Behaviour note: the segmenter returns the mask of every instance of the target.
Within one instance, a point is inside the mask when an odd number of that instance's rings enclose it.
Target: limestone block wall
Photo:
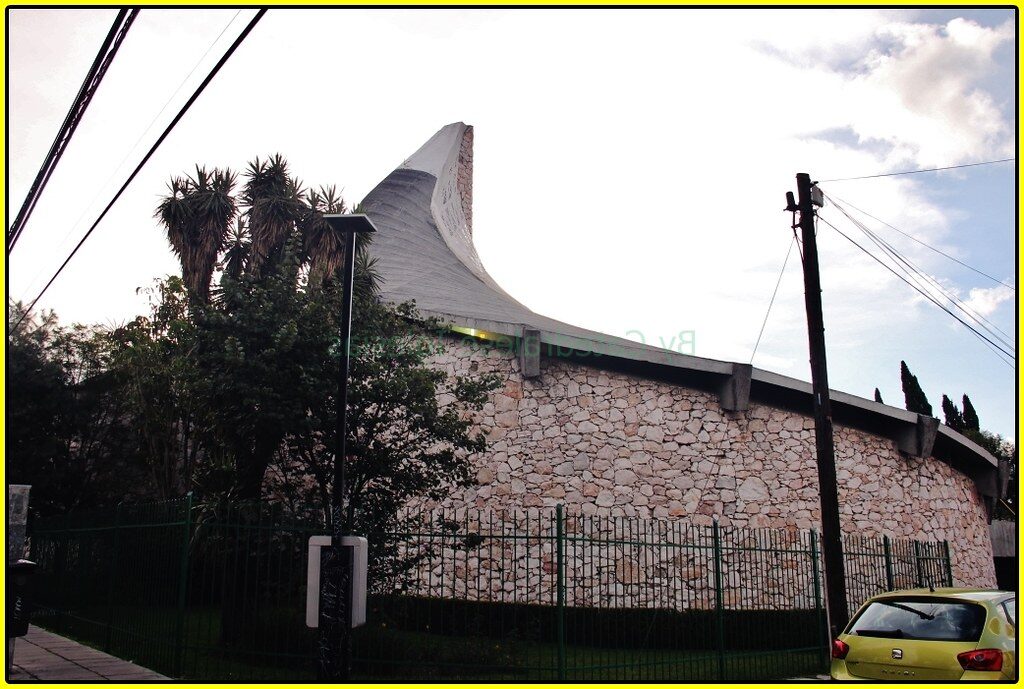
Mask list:
[[[820,528],[812,417],[754,402],[748,412],[724,412],[714,394],[600,368],[563,358],[542,357],[540,378],[523,379],[515,353],[507,348],[452,338],[433,356],[432,363],[453,374],[496,372],[506,381],[475,421],[491,440],[488,452],[477,458],[477,486],[454,494],[441,506],[492,509],[552,507],[560,503],[579,515],[631,516],[677,520],[685,524],[710,525],[716,516],[722,527],[789,529]],[[850,533],[950,542],[955,585],[995,586],[995,577],[990,538],[981,497],[970,479],[940,461],[902,456],[891,440],[837,424],[835,438],[841,516]]]

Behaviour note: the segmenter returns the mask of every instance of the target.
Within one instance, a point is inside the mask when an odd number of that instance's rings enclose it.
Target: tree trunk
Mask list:
[[[236,454],[236,475],[235,498],[238,504],[228,509],[231,515],[225,536],[225,565],[228,569],[222,600],[221,641],[223,645],[237,647],[254,644],[258,638],[260,576],[263,570],[259,558],[261,533],[259,525],[262,508],[261,500],[264,475],[284,435],[276,429],[269,429],[260,432]]]

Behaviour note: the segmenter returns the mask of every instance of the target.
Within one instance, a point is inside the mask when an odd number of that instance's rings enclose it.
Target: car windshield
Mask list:
[[[982,632],[986,613],[982,606],[964,602],[938,601],[933,599],[908,598],[904,599],[885,599],[872,602],[856,619],[850,629],[849,633],[864,636],[926,640],[967,642],[978,641]]]

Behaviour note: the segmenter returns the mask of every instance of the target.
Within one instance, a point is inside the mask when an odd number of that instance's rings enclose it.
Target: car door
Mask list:
[[[1006,622],[1006,633],[1001,643],[1003,654],[1003,674],[1007,679],[1016,680],[1017,676],[1016,663],[1016,641],[1015,637],[1016,625],[1016,602],[1015,597],[1002,601],[999,606],[1000,611]]]

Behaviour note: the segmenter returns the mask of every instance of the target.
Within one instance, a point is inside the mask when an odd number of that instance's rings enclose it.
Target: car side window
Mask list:
[[[1011,624],[1016,627],[1015,613],[1016,611],[1016,603],[1015,599],[1009,599],[1002,602],[1001,606],[1006,617]]]

